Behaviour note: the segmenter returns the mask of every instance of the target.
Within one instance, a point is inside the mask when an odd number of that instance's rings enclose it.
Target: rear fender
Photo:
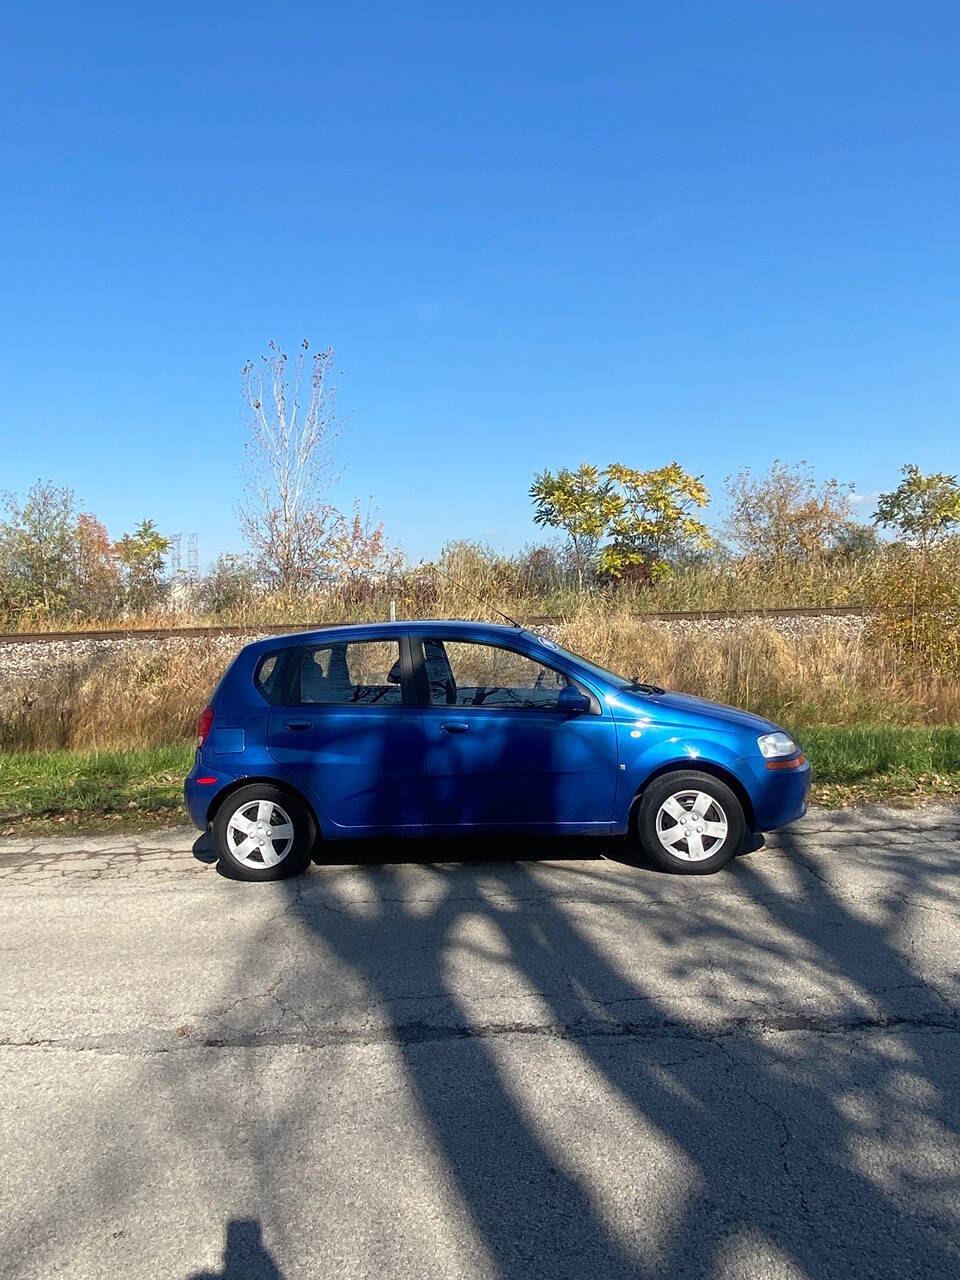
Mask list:
[[[207,811],[207,825],[213,822],[218,811],[229,796],[241,788],[252,783],[261,782],[281,786],[296,796],[309,812],[315,827],[315,834],[324,834],[324,824],[316,808],[310,799],[289,773],[278,766],[272,774],[264,775],[253,773],[228,779],[212,794]]]

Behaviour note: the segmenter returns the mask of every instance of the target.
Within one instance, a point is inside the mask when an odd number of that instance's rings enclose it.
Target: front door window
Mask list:
[[[501,710],[556,709],[560,691],[573,682],[566,675],[531,658],[509,649],[481,643],[428,639],[423,642],[425,666],[431,705],[487,708]]]

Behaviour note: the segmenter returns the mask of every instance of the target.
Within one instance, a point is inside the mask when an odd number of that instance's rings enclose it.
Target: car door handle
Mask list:
[[[288,730],[297,731],[303,731],[308,730],[311,726],[310,720],[289,720],[284,722],[284,728]]]
[[[456,734],[468,731],[469,725],[465,722],[443,722],[440,727],[445,733]]]

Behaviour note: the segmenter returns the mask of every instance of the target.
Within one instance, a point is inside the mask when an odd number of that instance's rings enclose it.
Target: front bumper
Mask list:
[[[754,810],[754,827],[757,832],[773,830],[802,817],[806,812],[806,802],[811,780],[811,767],[808,761],[796,769],[767,769],[765,759],[759,756],[741,759],[740,775],[750,795]]]

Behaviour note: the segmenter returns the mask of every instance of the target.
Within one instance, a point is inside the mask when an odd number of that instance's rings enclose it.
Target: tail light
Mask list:
[[[197,725],[197,749],[202,748],[212,726],[214,718],[214,712],[212,707],[208,705],[200,714]]]

